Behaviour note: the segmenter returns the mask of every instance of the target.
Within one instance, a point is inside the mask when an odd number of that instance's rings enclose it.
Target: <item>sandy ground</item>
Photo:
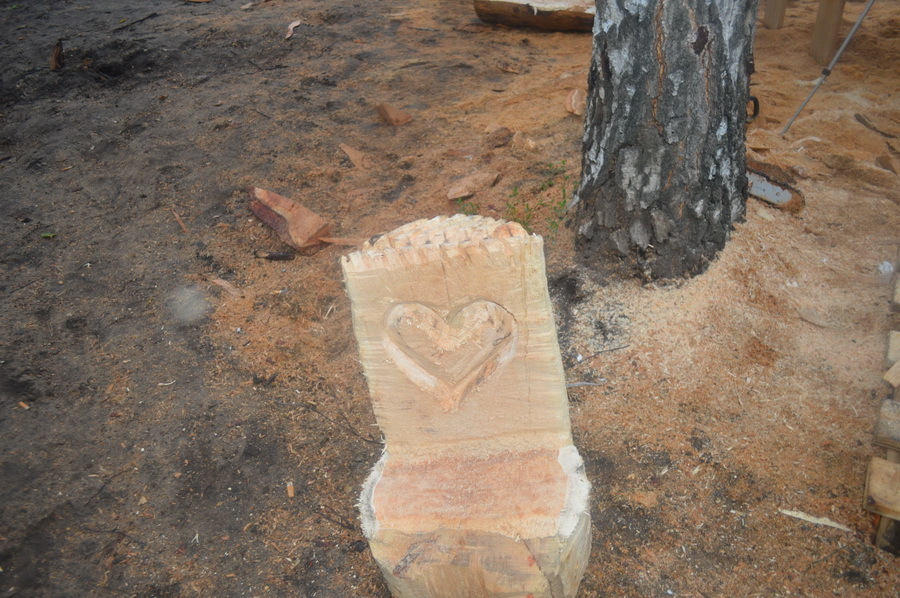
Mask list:
[[[880,377],[888,329],[890,276],[878,266],[899,263],[900,2],[879,1],[830,78],[785,137],[777,134],[811,89],[821,70],[807,53],[817,2],[791,2],[784,30],[758,30],[753,88],[762,112],[747,132],[750,155],[793,172],[807,205],[793,216],[750,199],[747,218],[707,273],[689,282],[653,284],[605,279],[576,257],[560,204],[569,198],[579,175],[582,122],[564,109],[570,89],[585,89],[591,37],[480,26],[466,1],[304,3],[279,0],[157,4],[125,1],[0,3],[0,171],[3,275],[0,279],[0,596],[388,596],[358,528],[355,505],[360,485],[381,449],[354,343],[337,258],[351,249],[337,246],[284,263],[256,259],[253,252],[286,247],[248,211],[244,187],[255,184],[297,199],[333,223],[335,235],[362,239],[418,218],[464,211],[522,221],[547,239],[548,274],[569,381],[598,384],[570,389],[574,433],[592,482],[593,549],[581,596],[896,595],[900,580],[895,556],[872,547],[875,521],[861,506],[876,406],[888,393]],[[499,183],[464,202],[448,202],[446,192],[459,178],[486,169],[500,173]],[[373,107],[383,101],[410,112],[414,121],[397,128],[380,123]],[[779,508],[830,518],[851,532],[789,518]],[[65,67],[50,73],[46,63],[57,39],[64,39]],[[843,34],[865,4],[848,1]],[[365,154],[357,166],[338,144]],[[302,21],[288,41],[286,26]]]

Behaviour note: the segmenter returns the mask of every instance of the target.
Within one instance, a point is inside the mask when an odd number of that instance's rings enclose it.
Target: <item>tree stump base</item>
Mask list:
[[[538,598],[572,598],[577,591],[590,551],[589,485],[581,458],[572,443],[564,376],[547,289],[541,237],[528,235],[519,225],[478,217],[453,216],[411,223],[375,240],[341,260],[353,308],[354,327],[378,422],[387,448],[364,485],[360,503],[363,531],[393,596],[400,598],[457,598],[515,596]]]
[[[394,597],[441,597],[506,596],[512,591],[537,598],[574,597],[590,552],[590,519],[588,515],[588,486],[578,452],[571,446],[555,455],[545,452],[499,454],[480,459],[409,462],[384,455],[365,484],[361,500],[363,529],[375,558]]]

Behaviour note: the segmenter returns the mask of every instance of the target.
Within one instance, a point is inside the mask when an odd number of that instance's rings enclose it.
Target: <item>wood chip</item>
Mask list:
[[[180,217],[178,213],[173,210],[172,209],[172,213],[180,227],[185,234],[189,234],[189,231],[181,217]]]
[[[295,28],[304,23],[300,20],[292,21],[288,26],[288,31],[284,39],[286,40],[292,38]]]
[[[330,225],[317,215],[300,204],[276,193],[256,187],[250,187],[248,191],[250,198],[250,208],[257,217],[273,229],[284,242],[297,249],[306,249],[320,244],[320,238],[327,235],[330,230]]]
[[[900,387],[900,361],[898,361],[885,373],[883,379],[890,384],[894,388]]]
[[[408,123],[412,121],[412,116],[405,112],[388,104],[383,103],[376,106],[376,110],[383,121],[393,126],[400,126]]]
[[[341,143],[337,145],[347,156],[355,167],[362,171],[366,171],[370,166],[370,160],[366,154],[348,145]]]
[[[243,293],[233,285],[229,282],[217,277],[207,276],[207,280],[212,283],[218,286],[224,290],[230,295],[235,298],[239,298],[243,297]]]
[[[498,181],[500,176],[498,172],[494,171],[481,171],[468,176],[460,180],[452,186],[448,192],[447,196],[449,200],[465,199],[473,196],[478,192],[486,190],[493,186]]]
[[[867,475],[864,507],[870,511],[895,520],[900,519],[900,464],[876,457],[873,457],[870,462]]]
[[[822,525],[831,527],[845,531],[851,532],[851,529],[828,518],[824,517],[819,517],[808,514],[801,511],[778,509],[779,513],[811,523],[818,525]]]

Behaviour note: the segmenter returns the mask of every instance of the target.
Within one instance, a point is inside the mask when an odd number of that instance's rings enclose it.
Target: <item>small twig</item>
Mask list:
[[[854,116],[855,120],[867,128],[887,138],[896,138],[896,135],[891,134],[881,130],[874,125],[867,117],[861,114],[857,113]]]
[[[326,505],[320,505],[320,509],[327,509],[332,513],[333,517],[327,515],[318,511],[309,510],[313,513],[343,528],[353,532],[358,532],[354,525],[348,523],[336,510]]]
[[[381,446],[381,442],[370,437],[364,436],[354,429],[345,415],[342,412],[341,415],[347,424],[343,426],[339,422],[321,412],[313,403],[302,403],[303,407],[315,413],[324,419],[336,426],[343,427],[347,429],[350,433],[364,441]]]
[[[172,209],[172,213],[176,220],[179,225],[185,234],[189,234],[189,231],[181,217],[180,217],[178,213],[173,210]]]
[[[603,350],[597,352],[584,359],[573,367],[578,367],[585,364],[591,360],[597,357],[602,354],[616,351],[624,349],[630,347],[630,344],[624,345]]]
[[[346,520],[332,508],[325,505],[319,505],[321,509],[328,509],[334,516],[330,516],[317,510],[312,509],[303,504],[299,504],[300,508],[309,513],[318,516],[342,528],[355,533],[359,533],[356,527],[346,522]]]
[[[111,481],[115,478],[128,470],[127,467],[114,474],[108,477],[94,495],[92,495],[84,505],[85,507],[89,505],[105,488],[109,483]]]
[[[567,383],[565,388],[592,387],[601,386],[601,383],[589,382],[574,382],[572,383]]]
[[[11,295],[28,287],[42,280],[41,278],[38,278],[22,285],[10,291],[9,295]]]
[[[115,32],[123,30],[140,23],[155,17],[159,16],[159,13],[154,12],[144,17],[113,29],[112,31]]]
[[[828,554],[813,561],[808,565],[804,572],[808,572],[814,565],[822,561],[826,560],[830,558],[839,552],[844,550],[848,548],[849,544],[847,545],[839,545],[839,548],[829,553]]]

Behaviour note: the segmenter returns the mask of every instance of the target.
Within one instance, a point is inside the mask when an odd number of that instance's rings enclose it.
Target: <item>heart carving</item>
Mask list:
[[[456,411],[463,398],[472,390],[483,383],[514,356],[519,331],[515,317],[499,304],[484,300],[478,300],[456,308],[445,316],[428,306],[413,302],[394,305],[387,313],[384,346],[392,362],[419,388],[432,394],[446,412]]]

